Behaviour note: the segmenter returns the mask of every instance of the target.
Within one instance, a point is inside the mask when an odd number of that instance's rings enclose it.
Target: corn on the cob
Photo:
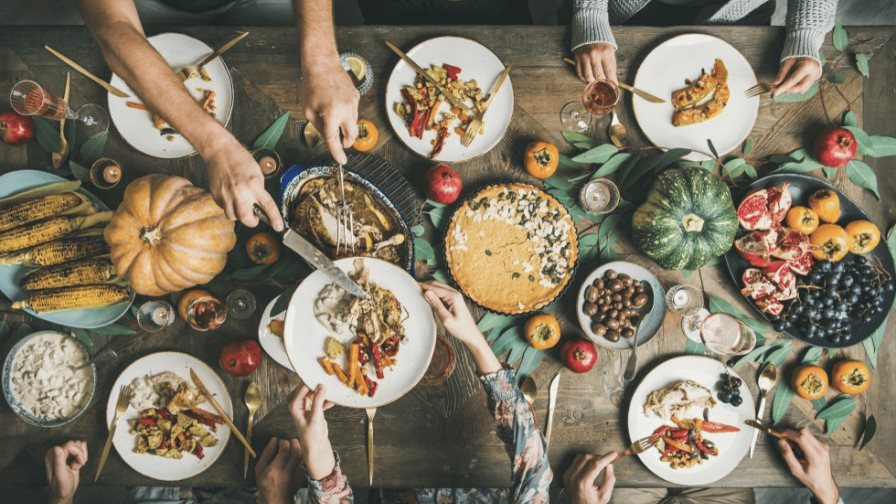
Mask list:
[[[92,284],[102,284],[114,279],[115,275],[115,268],[108,259],[91,258],[62,264],[33,271],[27,274],[20,282],[21,287],[30,291],[33,290]]]
[[[74,211],[85,202],[85,198],[73,192],[55,194],[27,200],[4,208],[0,209],[0,231],[6,231],[13,228],[51,217],[60,215]]]
[[[54,217],[40,222],[18,227],[0,234],[0,253],[6,253],[18,251],[44,243],[50,242],[83,228],[89,227],[100,222],[107,221],[111,216],[112,212],[101,212],[90,215],[71,217]]]
[[[29,293],[29,297],[23,300],[12,302],[12,309],[30,309],[37,313],[76,309],[91,308],[110,305],[125,301],[130,297],[127,288],[111,284],[89,285],[37,290]]]
[[[75,260],[109,253],[109,247],[101,235],[70,237],[39,245],[27,250],[0,256],[0,265],[18,265],[23,264],[37,266],[52,266]]]

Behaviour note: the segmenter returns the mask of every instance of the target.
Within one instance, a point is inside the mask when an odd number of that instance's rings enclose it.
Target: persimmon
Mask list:
[[[814,232],[810,236],[810,243],[812,247],[812,254],[817,259],[832,262],[837,262],[843,259],[847,255],[850,250],[850,239],[848,233],[840,226],[833,224],[823,224]]]
[[[821,221],[827,223],[835,223],[840,219],[841,213],[841,206],[839,197],[833,190],[827,189],[818,189],[810,195],[808,200],[809,206],[818,216]]]
[[[880,229],[872,222],[865,220],[857,220],[849,223],[845,228],[849,238],[849,246],[850,252],[857,254],[864,254],[872,251],[880,243],[881,237]]]
[[[524,167],[529,174],[540,179],[545,179],[550,177],[556,172],[559,162],[559,153],[557,147],[553,144],[549,142],[541,140],[537,140],[528,144],[525,150],[524,157]]]
[[[871,383],[871,374],[869,369],[864,362],[857,360],[842,360],[835,363],[831,371],[832,384],[838,391],[852,395],[857,395],[867,390]]]
[[[813,400],[818,399],[824,396],[828,388],[828,377],[824,369],[816,365],[802,365],[795,370],[792,376],[792,386],[795,392],[801,397],[808,400]]]
[[[250,259],[254,264],[261,265],[269,265],[278,261],[281,255],[281,243],[278,236],[270,232],[259,232],[252,235],[246,243],[245,250]]]
[[[540,350],[551,348],[559,342],[561,332],[558,320],[551,314],[542,313],[533,316],[527,320],[524,328],[524,332],[527,342],[534,348]]]
[[[367,152],[371,150],[376,146],[378,139],[378,130],[375,124],[369,120],[365,119],[360,119],[357,124],[358,131],[358,135],[355,141],[352,145],[352,148],[360,152]]]
[[[818,215],[810,208],[802,206],[795,206],[789,210],[786,216],[785,222],[787,226],[808,235],[814,232],[820,224]]]

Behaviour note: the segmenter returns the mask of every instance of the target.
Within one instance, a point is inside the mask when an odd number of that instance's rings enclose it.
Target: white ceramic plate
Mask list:
[[[277,296],[267,305],[262,315],[258,330],[259,343],[266,353],[277,363],[291,371],[293,370],[287,354],[283,339],[275,334],[269,329],[270,322],[275,319],[285,319],[285,314],[281,314],[276,317],[271,317],[271,312],[274,305],[281,296]]]
[[[397,364],[391,369],[384,370],[385,376],[379,383],[375,397],[363,397],[354,390],[341,383],[336,376],[327,375],[317,360],[324,355],[324,340],[332,333],[316,320],[313,311],[313,304],[322,288],[332,281],[321,271],[315,271],[302,282],[293,294],[287,310],[285,326],[285,346],[290,362],[304,383],[313,388],[322,382],[328,389],[327,399],[333,403],[352,408],[379,407],[397,400],[410,391],[425,374],[433,354],[436,338],[436,326],[430,306],[423,297],[419,285],[408,273],[397,266],[382,260],[365,258],[365,263],[369,269],[371,281],[393,293],[408,313],[404,322],[405,338],[397,355]],[[353,271],[353,257],[335,261],[336,266],[345,271]],[[342,343],[351,343],[349,338]]]
[[[113,438],[113,444],[120,457],[132,468],[140,474],[162,481],[179,481],[199,475],[215,463],[227,447],[231,432],[229,427],[224,424],[217,426],[216,435],[218,442],[217,446],[204,448],[205,457],[201,460],[191,454],[186,454],[180,459],[171,459],[155,455],[135,453],[136,437],[129,433],[129,420],[136,418],[139,412],[131,406],[122,416]],[[177,352],[157,352],[143,357],[130,364],[119,376],[112,386],[107,404],[106,419],[107,425],[111,424],[119,392],[122,387],[130,384],[136,378],[168,371],[173,372],[190,383],[190,368],[194,370],[221,407],[232,419],[233,409],[231,398],[224,383],[216,373],[202,361],[188,354]],[[207,400],[199,407],[212,413],[217,413]]]
[[[110,83],[131,96],[127,98],[121,98],[108,93],[109,112],[113,123],[126,142],[136,149],[150,156],[167,159],[179,158],[196,154],[196,150],[183,136],[175,134],[170,141],[154,127],[149,112],[131,108],[126,105],[127,101],[142,102],[135,92],[131,90],[121,77],[113,73]],[[198,101],[203,95],[202,89],[209,89],[216,92],[215,102],[217,106],[214,115],[220,124],[227,125],[231,116],[234,98],[233,86],[230,74],[222,58],[218,57],[204,66],[211,78],[209,83],[195,76],[184,83],[191,94]],[[213,49],[203,42],[187,35],[175,33],[161,33],[147,39],[173,70],[197,63],[203,58],[213,52]]]
[[[717,405],[709,411],[709,420],[739,427],[741,431],[732,433],[704,433],[705,437],[715,443],[719,450],[719,455],[693,467],[684,469],[672,469],[670,465],[660,460],[661,453],[654,447],[638,455],[648,469],[665,480],[684,486],[705,486],[715,482],[732,472],[748,452],[753,429],[745,425],[744,420],[755,418],[755,406],[752,396],[744,381],[739,389],[744,402],[738,407],[716,401]],[[683,356],[670,359],[662,363],[645,375],[632,395],[628,413],[628,429],[631,442],[650,435],[661,425],[673,425],[669,419],[665,421],[652,415],[648,416],[643,412],[643,404],[651,392],[678,380],[690,379],[712,390],[714,398],[718,399],[715,388],[726,368],[722,363],[708,357],[698,356]],[[684,413],[685,418],[702,418],[702,409]],[[729,374],[740,377],[729,367]]]
[[[91,329],[105,326],[114,322],[126,313],[134,298],[133,292],[128,301],[109,306],[86,309],[68,310],[38,314],[29,309],[24,311],[38,318],[67,327]],[[67,180],[50,173],[36,170],[16,170],[0,176],[0,198],[47,184]],[[20,287],[20,281],[28,273],[37,268],[20,265],[0,265],[0,292],[12,301],[26,298],[27,292]],[[82,187],[79,191],[98,204],[102,211],[110,210],[105,204]]]
[[[720,156],[737,148],[749,135],[756,121],[760,101],[758,97],[746,98],[744,92],[757,82],[754,71],[744,56],[734,47],[724,40],[706,34],[683,34],[665,41],[651,51],[639,67],[633,85],[666,100],[664,104],[654,104],[636,97],[632,98],[634,113],[639,126],[652,143],[663,148],[685,148],[701,152],[693,152],[686,158],[694,160],[710,159],[705,153],[709,151],[706,139],[711,139]],[[721,58],[727,67],[730,96],[727,106],[718,116],[699,124],[676,127],[671,122],[674,110],[670,97],[672,92],[685,86],[685,79],[696,80],[701,74],[701,69],[711,70],[715,58]]]
[[[462,68],[458,77],[466,81],[475,79],[485,95],[495,80],[504,69],[504,64],[492,51],[475,41],[462,37],[445,36],[427,40],[406,51],[407,55],[425,70],[432,65],[440,66],[445,63]],[[439,155],[433,160],[445,162],[459,162],[468,160],[490,151],[504,136],[513,115],[514,98],[511,80],[508,76],[484,116],[485,130],[484,135],[477,135],[469,147],[463,147],[460,136],[452,131]],[[401,95],[402,88],[413,84],[417,74],[408,64],[399,59],[389,78],[386,89],[386,107],[389,121],[398,138],[410,149],[424,158],[428,158],[432,150],[431,141],[437,136],[435,131],[426,131],[421,139],[411,137],[403,118],[394,112],[395,103],[404,101]],[[444,103],[439,110],[447,112],[451,109],[450,103]]]
[[[624,273],[636,280],[645,281],[651,286],[653,303],[651,310],[645,315],[635,335],[638,346],[642,345],[653,337],[662,325],[665,314],[665,296],[663,288],[659,281],[651,272],[639,265],[624,261],[617,261],[601,265],[588,276],[583,283],[576,298],[578,302],[577,313],[580,325],[587,337],[600,346],[613,349],[630,349],[629,340],[620,337],[619,341],[613,342],[603,337],[596,336],[591,329],[591,318],[586,315],[583,310],[585,292],[595,279],[603,276],[606,271],[612,269],[620,273]]]

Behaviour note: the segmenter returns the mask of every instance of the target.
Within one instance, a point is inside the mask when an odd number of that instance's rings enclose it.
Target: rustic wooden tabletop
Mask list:
[[[569,31],[559,27],[430,27],[344,27],[337,32],[340,49],[360,53],[370,61],[377,77],[373,90],[361,99],[360,114],[378,124],[382,137],[375,153],[393,163],[414,183],[429,161],[413,156],[394,136],[386,122],[385,83],[397,59],[383,44],[385,38],[405,48],[435,35],[458,35],[477,39],[514,68],[511,74],[516,100],[514,119],[505,139],[490,154],[457,166],[468,187],[488,181],[528,178],[521,169],[521,152],[527,142],[539,136],[565,145],[560,136],[559,111],[564,103],[579,98],[583,85],[562,60],[568,48]],[[500,487],[509,484],[509,461],[497,437],[468,355],[458,346],[458,367],[443,390],[428,392],[418,388],[395,403],[379,409],[376,419],[376,487]],[[59,429],[37,429],[18,419],[5,403],[0,408],[0,486],[34,485],[43,482],[42,457],[49,445],[71,438],[87,439],[91,455],[85,474],[93,474],[107,430],[103,417],[110,386],[120,371],[137,357],[160,350],[180,350],[196,355],[217,369],[218,350],[225,341],[256,335],[261,308],[281,290],[270,282],[247,282],[258,298],[259,311],[249,321],[229,321],[218,332],[198,333],[179,320],[163,333],[113,337],[94,336],[97,348],[107,344],[120,354],[118,361],[100,365],[97,391],[89,411],[75,423]],[[294,28],[201,27],[177,29],[215,46],[230,38],[235,30],[249,30],[251,35],[225,55],[238,93],[231,128],[239,140],[249,143],[285,109],[293,118],[278,149],[289,164],[324,158],[323,149],[308,150],[300,140],[303,118],[297,38]],[[560,475],[574,454],[584,451],[601,452],[622,448],[628,440],[623,420],[627,406],[620,379],[627,351],[602,351],[596,368],[583,376],[563,372],[550,456],[556,474]],[[896,397],[896,348],[892,325],[888,329],[871,389],[859,403],[878,418],[878,436],[864,451],[852,448],[863,425],[857,413],[831,436],[834,475],[842,486],[896,487]],[[828,111],[834,117],[850,107],[866,130],[883,135],[896,135],[896,30],[891,27],[849,29],[851,50],[870,55],[871,78],[863,79],[856,71],[848,71],[838,93],[829,90],[823,94]],[[104,78],[110,74],[94,41],[82,27],[5,27],[0,34],[0,91],[22,78],[32,78],[61,94],[67,67],[42,48],[48,43]],[[762,81],[774,78],[784,35],[783,29],[763,27],[684,27],[672,29],[618,27],[620,78],[631,81],[638,63],[657,42],[676,34],[694,31],[713,34],[731,42],[746,56]],[[765,96],[753,134],[756,161],[806,145],[826,121],[820,99],[799,103],[775,103]],[[253,376],[265,395],[253,444],[260,449],[271,436],[289,437],[295,433],[284,401],[299,379],[267,357]],[[365,411],[335,408],[327,413],[331,440],[341,456],[344,469],[354,487],[366,487]],[[113,129],[104,155],[120,161],[132,177],[154,172],[184,175],[203,187],[207,182],[200,157],[160,161],[130,149]],[[755,458],[746,460],[718,485],[748,487],[797,485],[765,436],[761,437]],[[749,310],[719,266],[708,266],[686,279],[680,272],[660,270],[623,239],[618,251],[624,258],[652,267],[666,287],[686,281]],[[865,208],[882,228],[896,222],[896,178],[888,175],[896,160],[868,160],[878,173],[883,204],[850,183],[840,186]],[[684,351],[679,317],[668,313],[661,333],[641,349],[641,374],[660,361]],[[197,486],[241,484],[243,449],[234,439],[214,467],[185,484]],[[32,143],[27,149],[0,145],[0,172],[26,168],[52,170],[48,155]],[[617,463],[618,486],[667,486],[632,456]],[[99,485],[132,485],[153,483],[125,465],[113,450]],[[539,425],[545,422],[548,380],[563,366],[551,355],[533,374],[541,390],[535,407]],[[104,91],[80,75],[73,72],[72,104],[105,101]],[[236,379],[219,372],[233,394],[237,425],[246,425],[242,397],[249,379]],[[808,402],[796,398],[784,423],[809,424],[815,412]],[[626,96],[619,111],[635,145],[644,144]],[[215,281],[212,290],[225,296],[237,283]],[[0,356],[5,356],[16,338],[0,336]],[[561,313],[564,332],[578,331],[568,313]],[[101,194],[110,206],[120,202],[120,190]],[[861,344],[845,350],[847,355],[864,358]],[[838,57],[828,41],[823,48],[829,62]],[[752,377],[756,364],[748,364],[740,372]],[[575,302],[569,301],[564,311],[571,312]],[[34,328],[47,325],[34,320]]]

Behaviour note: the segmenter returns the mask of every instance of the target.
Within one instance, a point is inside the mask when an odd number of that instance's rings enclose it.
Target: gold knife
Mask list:
[[[121,98],[128,98],[131,96],[108,82],[98,77],[83,67],[66,56],[60,53],[46,44],[45,48],[56,57],[83,75],[96,83],[114,95]]]
[[[617,80],[617,86],[638,96],[651,103],[660,104],[666,101],[654,95],[625,83]],[[576,67],[576,62],[570,58],[563,58],[564,62]]]
[[[223,419],[225,422],[252,457],[256,459],[256,454],[249,443],[236,426],[230,417],[217,402],[205,386],[193,369],[191,367],[190,372],[191,379],[201,393],[205,396],[216,411]]]
[[[472,111],[463,101],[458,98],[427,74],[425,70],[396,46],[389,41],[385,41],[385,44],[413,69],[416,73],[424,78],[428,82],[435,86],[451,103],[465,112],[471,115]]]
[[[774,437],[781,439],[787,440],[787,438],[780,432],[753,419],[745,420],[746,425],[750,426],[756,429]]]
[[[375,408],[366,408],[366,411],[368,419],[367,451],[369,484],[371,487],[373,483],[374,467],[374,451],[373,422],[377,409]]]
[[[207,56],[203,58],[200,62],[194,65],[190,65],[179,70],[179,76],[182,81],[189,79],[190,75],[198,71],[207,64],[227,51],[244,38],[249,35],[249,32],[241,32]]]
[[[548,403],[547,422],[545,432],[546,442],[549,446],[551,437],[553,425],[553,416],[559,388],[560,376],[561,372],[558,372],[551,381],[549,388],[549,394]]]

